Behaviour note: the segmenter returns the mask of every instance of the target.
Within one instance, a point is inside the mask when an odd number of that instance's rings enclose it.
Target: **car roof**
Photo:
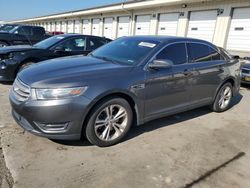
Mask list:
[[[197,42],[204,43],[209,45],[213,45],[214,46],[213,44],[207,41],[198,39],[184,37],[168,36],[152,36],[148,35],[150,36],[129,36],[126,38],[132,38],[140,40],[150,40],[159,42],[164,43],[180,42],[184,41],[182,42]]]
[[[76,34],[72,33],[69,33],[65,34],[55,35],[55,36],[70,37],[87,37],[100,38],[107,39],[109,38],[103,37],[90,35]]]

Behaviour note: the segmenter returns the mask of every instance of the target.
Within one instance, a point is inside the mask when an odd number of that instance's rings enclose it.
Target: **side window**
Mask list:
[[[176,43],[178,44],[173,44],[169,46],[168,46],[159,53],[156,57],[156,59],[167,59],[172,61],[174,65],[177,65],[182,64],[187,62],[187,56],[185,43]]]
[[[210,53],[209,46],[203,44],[189,43],[188,46],[189,59],[192,63],[197,62],[211,61],[211,58]]]
[[[92,50],[90,51],[94,50],[103,45],[106,44],[106,40],[104,40],[97,38],[89,38],[89,50]]]
[[[72,51],[84,51],[85,49],[86,39],[84,38],[73,38],[75,39],[70,39],[63,42],[56,46],[56,47],[60,47],[61,48],[65,51],[71,52]]]
[[[33,35],[40,36],[45,34],[45,30],[43,28],[35,27],[33,29]]]
[[[214,49],[210,47],[209,47],[211,58],[211,60],[215,61],[222,60],[224,59],[220,53]]]
[[[20,27],[14,32],[19,34],[22,35],[32,35],[32,31],[31,27],[22,26]]]

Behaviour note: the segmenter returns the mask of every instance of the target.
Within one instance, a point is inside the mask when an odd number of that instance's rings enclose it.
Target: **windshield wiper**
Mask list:
[[[116,61],[107,57],[98,56],[94,56],[91,52],[90,56],[93,57],[98,58],[96,59],[101,59],[105,61],[109,61],[113,63],[118,64],[118,61]]]

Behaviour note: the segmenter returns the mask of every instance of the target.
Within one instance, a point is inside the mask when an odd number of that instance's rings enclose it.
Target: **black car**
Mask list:
[[[18,46],[12,46],[8,47],[0,48],[0,81],[13,81],[18,73],[19,72],[26,67],[38,62],[50,59],[67,56],[78,55],[86,55],[93,50],[111,41],[111,40],[106,38],[93,36],[73,34],[67,34],[63,35],[59,35],[51,37],[32,46],[26,46],[22,45]]]
[[[61,58],[34,65],[22,71],[18,76],[10,93],[10,100],[13,111],[13,116],[16,122],[31,133],[53,139],[73,140],[78,139],[83,135],[93,144],[100,146],[108,146],[119,142],[128,132],[133,123],[139,125],[154,119],[200,107],[209,105],[214,112],[222,112],[228,110],[233,97],[238,93],[240,86],[240,63],[238,59],[234,59],[220,52],[217,47],[210,43],[205,41],[193,39],[173,37],[135,36],[121,38],[99,48],[86,57],[79,57]]]
[[[51,36],[49,35],[47,35],[44,28],[42,27],[37,26],[19,25],[6,25],[1,29],[0,34],[0,48],[2,47],[14,45],[21,45],[25,44],[32,45],[49,37]]]

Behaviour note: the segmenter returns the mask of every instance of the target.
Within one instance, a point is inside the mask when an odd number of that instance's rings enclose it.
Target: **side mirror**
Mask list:
[[[240,56],[239,55],[235,55],[231,57],[234,59],[240,59]]]
[[[155,60],[151,63],[150,63],[148,67],[152,69],[159,69],[168,68],[172,67],[173,63],[171,60],[165,59],[167,60]]]
[[[57,46],[54,50],[55,53],[61,53],[65,51],[65,49],[63,47],[59,46]]]

